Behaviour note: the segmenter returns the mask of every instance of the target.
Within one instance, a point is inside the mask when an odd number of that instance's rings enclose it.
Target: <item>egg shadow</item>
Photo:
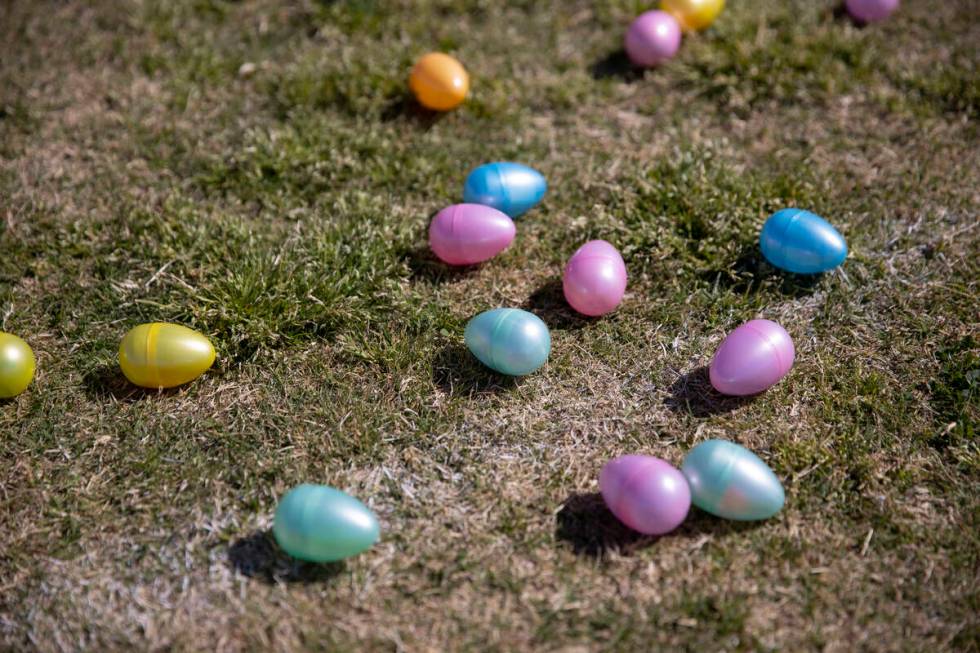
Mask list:
[[[669,394],[664,403],[667,408],[675,413],[688,414],[698,417],[705,417],[727,413],[749,404],[755,400],[755,395],[749,396],[730,396],[719,393],[711,384],[708,366],[702,366],[690,372],[680,375],[670,387]]]
[[[590,75],[596,80],[611,79],[618,79],[627,83],[634,83],[644,78],[644,70],[634,65],[629,58],[625,50],[621,48],[608,54],[602,58],[594,62],[589,68]]]
[[[456,396],[506,392],[519,384],[520,378],[497,373],[483,365],[463,344],[451,343],[442,348],[435,356],[432,362],[432,376],[434,384],[449,395]]]
[[[396,96],[390,100],[382,111],[381,116],[381,122],[393,122],[400,121],[412,123],[426,130],[431,128],[444,118],[448,112],[442,112],[429,109],[420,104],[412,94],[406,92]]]
[[[231,543],[227,552],[229,566],[239,574],[268,584],[291,583],[309,584],[316,583],[329,583],[343,572],[346,566],[344,562],[315,563],[302,561],[285,554],[275,542],[270,530],[260,530]]]
[[[535,314],[543,320],[549,328],[563,330],[575,330],[580,329],[597,320],[577,313],[567,302],[564,296],[563,284],[560,279],[552,279],[537,288],[520,307],[525,310]]]
[[[458,266],[450,265],[437,258],[428,246],[419,246],[405,251],[401,254],[401,260],[408,266],[410,273],[410,279],[414,281],[422,281],[434,284],[453,283],[474,276],[480,269],[480,265]]]
[[[762,526],[765,521],[741,522],[722,519],[693,507],[684,522],[675,530],[663,536],[644,535],[628,527],[617,519],[606,505],[600,493],[574,493],[569,496],[556,514],[555,539],[569,546],[575,554],[601,560],[614,553],[628,556],[652,546],[663,537],[699,538],[705,535],[724,536],[735,533],[752,531]]]
[[[832,19],[839,23],[850,24],[859,29],[863,29],[870,24],[851,15],[846,6],[846,2],[840,2],[835,5],[831,11]]]
[[[101,364],[83,374],[82,383],[86,394],[91,400],[103,402],[108,401],[131,403],[157,397],[166,397],[175,395],[180,392],[180,388],[158,389],[148,389],[137,386],[128,381],[119,368],[117,364]]]
[[[799,298],[814,294],[824,276],[823,274],[803,275],[782,271],[771,265],[762,254],[757,245],[750,245],[743,248],[734,262],[722,268],[707,270],[700,275],[704,281],[738,294],[754,294],[768,290],[773,290],[786,297]]]

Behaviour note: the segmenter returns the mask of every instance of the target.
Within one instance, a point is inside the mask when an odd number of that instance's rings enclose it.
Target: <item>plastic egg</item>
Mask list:
[[[661,9],[669,13],[675,17],[684,31],[690,31],[703,30],[712,24],[724,7],[724,0],[661,0]]]
[[[616,248],[605,240],[594,240],[586,243],[575,252],[569,260],[564,271],[563,284],[564,295],[569,304],[578,312],[590,316],[598,316],[614,310],[622,300],[627,283],[627,273],[623,259]]]
[[[516,218],[536,205],[543,197],[547,189],[546,180],[540,172],[523,164],[508,162],[494,162],[481,165],[473,170],[468,176],[464,185],[464,201],[493,207],[505,213],[512,218]]]
[[[459,61],[444,53],[433,52],[422,56],[412,69],[409,80],[410,88],[420,104],[432,110],[447,111],[454,108],[463,102],[469,90],[469,75]]]
[[[177,324],[156,322],[139,325],[130,330],[122,339],[119,351],[119,364],[124,374],[133,384],[147,388],[168,388],[178,386],[194,380],[210,368],[215,359],[215,351],[210,341],[201,333]]]
[[[848,11],[854,19],[862,23],[870,23],[880,21],[889,17],[899,7],[899,0],[846,0],[846,7]]]
[[[490,368],[505,375],[518,376],[525,375],[535,371],[543,365],[549,357],[551,345],[550,333],[542,320],[533,314],[520,309],[510,308],[498,308],[478,314],[470,320],[465,329],[464,338],[467,346],[477,359]]]
[[[14,397],[23,392],[30,384],[34,375],[36,366],[34,354],[30,346],[21,338],[10,333],[0,332],[0,399],[6,399]]]
[[[603,467],[599,481],[600,491],[607,506],[619,520],[634,530],[651,535],[661,535],[671,531],[681,524],[687,515],[691,504],[691,491],[683,474],[669,463],[654,457],[638,455],[627,455],[612,460]]]
[[[357,499],[337,489],[325,485],[301,484],[288,492],[280,501],[274,516],[273,534],[280,547],[287,553],[296,558],[312,562],[336,561],[353,556],[369,548],[378,541],[380,530],[377,519],[373,512]]]
[[[839,232],[828,222],[816,214],[801,209],[789,208],[774,213],[765,223],[760,235],[760,247],[765,258],[774,266],[794,273],[805,274],[813,274],[825,272],[839,266],[846,258],[848,253],[846,242]]]
[[[712,359],[709,369],[710,380],[713,387],[723,394],[741,396],[757,394],[773,385],[785,376],[792,367],[795,357],[795,350],[791,337],[779,324],[768,320],[756,319],[739,326],[726,337]]]
[[[776,514],[784,506],[785,494],[782,485],[770,468],[751,451],[735,443],[723,440],[709,440],[694,447],[684,459],[681,470],[689,483],[692,500],[695,506],[717,516],[729,519],[743,521],[766,519]]]
[[[637,66],[650,67],[658,65],[674,56],[679,49],[681,41],[681,28],[676,19],[670,14],[664,11],[653,10],[643,13],[632,22],[625,36],[625,50],[631,61]]]
[[[491,207],[478,204],[457,204],[444,208],[433,218],[429,228],[429,243],[432,250],[438,258],[451,265],[471,265],[488,260],[507,248],[515,237],[516,229],[514,222],[505,214]]]

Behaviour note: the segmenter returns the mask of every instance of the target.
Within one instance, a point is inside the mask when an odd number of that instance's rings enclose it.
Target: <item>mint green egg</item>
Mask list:
[[[325,485],[301,484],[288,492],[280,501],[274,517],[273,534],[280,547],[288,554],[299,559],[314,562],[336,561],[356,555],[371,547],[379,538],[379,525],[376,517],[370,509],[357,499],[339,490]]]
[[[692,503],[703,510],[723,518],[744,521],[768,519],[780,511],[785,501],[784,489],[772,470],[755,454],[743,446],[724,440],[708,440],[694,447],[684,459],[681,470],[690,485]]]

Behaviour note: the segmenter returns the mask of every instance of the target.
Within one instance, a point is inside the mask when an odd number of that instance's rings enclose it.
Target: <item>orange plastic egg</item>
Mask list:
[[[661,0],[661,9],[674,16],[685,32],[703,30],[713,23],[724,7],[724,0]]]
[[[439,111],[447,111],[454,108],[463,102],[469,90],[469,76],[460,62],[451,56],[441,53],[428,53],[419,59],[411,71],[409,85],[418,102],[427,108]]]

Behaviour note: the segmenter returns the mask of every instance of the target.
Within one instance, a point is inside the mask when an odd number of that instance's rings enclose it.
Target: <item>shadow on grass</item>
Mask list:
[[[446,393],[455,396],[503,392],[515,387],[519,382],[519,378],[496,373],[480,363],[463,344],[451,343],[438,352],[433,360],[433,382]]]
[[[701,273],[702,279],[732,292],[743,294],[754,294],[766,289],[773,289],[786,297],[799,298],[815,293],[824,274],[800,275],[779,270],[767,262],[756,244],[744,247],[738,257],[732,264],[723,268],[709,270]]]
[[[94,401],[115,401],[131,403],[155,397],[163,397],[172,396],[180,392],[180,388],[160,389],[148,389],[137,386],[129,382],[116,364],[103,364],[84,374],[82,381],[86,395]]]
[[[589,71],[593,79],[600,80],[614,78],[629,83],[635,82],[643,78],[643,70],[633,65],[624,49],[619,49],[598,60],[591,65]]]
[[[573,330],[581,328],[596,320],[594,318],[589,318],[578,313],[569,306],[564,296],[563,285],[561,279],[554,279],[547,282],[535,290],[520,307],[525,310],[533,313],[542,319],[550,329]]]
[[[440,260],[432,252],[428,245],[414,248],[406,252],[401,256],[410,269],[410,278],[415,281],[424,281],[435,284],[448,283],[464,279],[473,275],[480,269],[479,265],[463,266],[452,266]]]
[[[664,403],[667,408],[676,413],[686,413],[698,417],[704,417],[726,413],[746,405],[754,401],[755,396],[740,397],[724,395],[715,390],[710,381],[709,370],[708,366],[702,366],[686,374],[681,375],[670,387],[670,393]]]
[[[662,537],[677,537],[696,538],[704,535],[723,536],[733,533],[753,530],[760,527],[764,522],[736,522],[719,518],[693,507],[687,518],[675,531],[663,536],[644,535],[627,527],[615,517],[605,504],[600,493],[574,493],[569,496],[556,516],[556,539],[568,544],[576,554],[601,560],[610,554],[629,555],[654,545]]]
[[[235,541],[228,547],[228,558],[230,566],[236,571],[247,577],[269,584],[284,583],[328,583],[344,571],[345,567],[344,562],[318,563],[304,562],[287,555],[279,549],[273,538],[270,530],[256,532]]]
[[[394,98],[384,109],[381,114],[381,121],[386,122],[403,121],[410,122],[426,130],[432,127],[445,117],[446,112],[441,112],[428,109],[420,104],[410,93],[405,93]]]

